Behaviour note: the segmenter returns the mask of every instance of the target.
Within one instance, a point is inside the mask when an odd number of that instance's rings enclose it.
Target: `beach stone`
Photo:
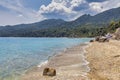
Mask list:
[[[56,70],[52,68],[45,68],[43,72],[43,76],[56,76]]]

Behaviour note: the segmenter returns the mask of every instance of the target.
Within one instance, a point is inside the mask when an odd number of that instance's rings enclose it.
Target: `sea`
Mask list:
[[[37,66],[48,60],[51,57],[66,49],[83,43],[88,42],[92,39],[90,38],[65,38],[67,37],[61,38],[29,38],[13,37],[0,37],[0,80],[19,80],[19,77],[23,74],[29,69],[33,67]]]

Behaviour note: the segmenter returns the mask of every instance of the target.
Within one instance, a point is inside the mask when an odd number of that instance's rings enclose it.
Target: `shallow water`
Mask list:
[[[77,45],[81,43],[87,42],[91,39],[89,38],[0,38],[0,80],[18,80],[18,76],[24,73],[25,71],[34,66],[36,66],[42,62],[47,60],[48,58],[54,54],[56,54],[61,51],[65,49],[66,48],[67,48]]]

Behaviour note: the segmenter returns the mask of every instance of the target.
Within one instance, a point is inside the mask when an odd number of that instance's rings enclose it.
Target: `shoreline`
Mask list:
[[[85,43],[81,43],[75,46],[69,47],[59,51],[59,52],[52,54],[54,55],[49,56],[47,60],[44,61],[37,65],[37,67],[41,67],[47,64],[48,64],[49,60],[50,59],[51,59],[59,55],[64,54],[64,52],[68,50],[69,49],[79,46],[83,45],[87,45],[84,47],[83,48],[83,55],[85,55],[86,51],[86,48],[88,48],[90,43],[88,42],[83,42]],[[85,59],[85,60],[88,64],[89,62],[86,61],[86,57]],[[85,56],[83,56],[85,57],[87,56]]]
[[[78,46],[74,46],[70,48],[66,48],[66,49],[62,51],[57,54],[56,54],[51,57],[50,58],[49,60],[42,63],[36,67],[33,67],[35,68],[29,70],[22,76],[22,80],[36,80],[36,79],[42,80],[46,79],[44,80],[54,80],[58,79],[65,80],[67,79],[72,80],[78,79],[83,80],[88,80],[87,77],[87,72],[91,71],[90,70],[90,69],[87,65],[90,63],[86,61],[85,54],[86,51],[85,50],[86,47],[88,47],[88,43],[83,43],[81,44],[76,45]],[[42,76],[42,73],[45,67],[48,67],[56,69],[57,73],[58,74],[54,77],[48,77]],[[75,54],[77,55],[74,55]],[[83,59],[80,59],[81,58]]]

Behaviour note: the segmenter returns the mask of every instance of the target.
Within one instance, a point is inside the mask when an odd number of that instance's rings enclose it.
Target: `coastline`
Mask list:
[[[73,80],[88,80],[87,76],[87,72],[89,72],[90,68],[87,66],[89,62],[87,62],[85,56],[84,57],[86,50],[85,52],[85,48],[89,47],[88,46],[88,43],[83,43],[85,44],[80,44],[76,46],[71,47],[73,48],[68,48],[65,50],[53,56],[47,61],[46,62],[41,64],[42,65],[38,65],[38,66],[33,68],[29,70],[21,77],[22,79],[23,80],[60,80],[58,79],[63,80],[68,80],[66,79]],[[42,73],[45,67],[48,67],[56,69],[57,73],[58,74],[54,77],[50,77],[42,76]]]
[[[87,59],[86,57],[87,61],[91,62],[89,64],[90,69],[91,69],[87,76],[88,76],[90,80],[120,80],[120,41],[115,40],[111,40],[108,42],[102,43],[96,42],[90,43],[90,46],[85,50],[87,51],[86,55]]]

